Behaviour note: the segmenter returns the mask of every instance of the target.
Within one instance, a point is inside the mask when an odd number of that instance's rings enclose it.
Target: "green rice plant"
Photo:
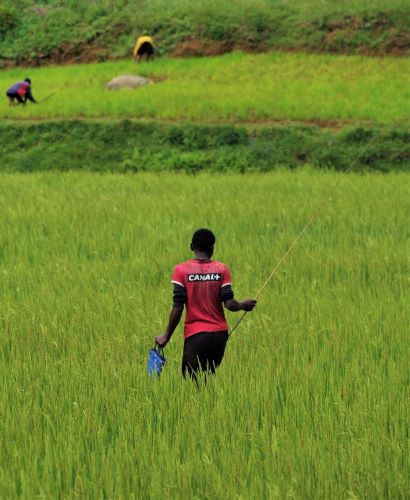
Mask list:
[[[170,276],[174,264],[191,256],[188,245],[193,230],[203,225],[213,228],[217,237],[215,257],[230,264],[237,296],[253,296],[331,185],[339,179],[336,173],[305,169],[296,171],[280,170],[265,175],[203,174],[193,176],[172,173],[128,175],[68,173],[0,174],[0,415],[0,492],[6,498],[285,498],[406,498],[409,490],[409,370],[408,217],[410,196],[408,174],[349,175],[263,294],[254,313],[247,316],[228,344],[225,359],[215,378],[199,391],[179,374],[183,335],[179,328],[166,350],[168,363],[160,380],[147,380],[146,360],[154,336],[163,330],[171,300]],[[238,316],[227,315],[231,326]]]
[[[408,122],[410,105],[409,86],[410,60],[389,58],[380,59],[355,56],[327,56],[271,53],[255,55],[236,53],[221,57],[185,59],[181,60],[163,59],[137,66],[128,61],[40,69],[0,71],[0,86],[5,90],[16,81],[29,74],[32,79],[34,95],[39,99],[54,91],[54,96],[40,105],[7,107],[6,100],[0,110],[0,117],[9,120],[24,120],[65,118],[115,118],[126,117],[140,120],[149,119],[169,121],[178,120],[212,122],[268,122],[274,120],[336,120],[342,123],[361,122],[398,124]],[[105,84],[114,77],[123,74],[137,74],[153,77],[158,82],[136,90],[127,89],[112,91],[106,89]]]

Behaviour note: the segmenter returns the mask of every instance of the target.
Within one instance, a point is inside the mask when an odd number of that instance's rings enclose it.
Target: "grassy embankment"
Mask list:
[[[14,0],[3,0],[0,9],[0,61],[6,65],[72,61],[99,60],[116,57],[129,57],[137,35],[143,33],[154,34],[161,53],[196,54],[216,54],[239,48],[247,50],[283,49],[354,53],[410,54],[410,33],[409,28],[410,6],[407,0],[347,0],[340,2],[328,0],[236,0],[232,3],[215,0],[190,1],[186,0],[120,0],[101,0],[97,2],[78,0],[40,2],[35,0],[20,0],[17,5]]]
[[[121,62],[30,70],[35,94],[39,98],[54,90],[57,94],[39,106],[9,107],[5,104],[0,111],[5,123],[0,129],[2,148],[2,169],[28,171],[54,169],[81,169],[101,171],[180,170],[195,172],[203,169],[244,171],[255,170],[267,171],[280,165],[297,166],[306,163],[322,167],[345,168],[363,149],[369,140],[373,141],[358,164],[357,169],[406,169],[409,163],[409,105],[408,79],[410,64],[407,60],[284,54],[247,55],[236,53],[219,58],[172,60],[165,59],[139,66],[139,72],[163,81],[137,90],[107,91],[104,84],[118,74],[136,72],[133,62]],[[24,75],[20,69],[0,72],[0,85],[5,88]],[[212,122],[206,125],[170,124],[177,121]],[[64,121],[78,117],[104,119],[99,121]],[[110,122],[108,118],[120,119],[126,117],[137,121]],[[57,122],[36,124],[32,121],[58,119]],[[221,125],[226,123],[247,124],[247,129],[243,126]],[[309,126],[312,122],[326,127]],[[20,121],[28,121],[30,125],[21,125]]]
[[[280,171],[274,174],[239,176],[201,175],[196,177],[172,174],[128,176],[69,174],[0,175],[0,237],[1,411],[0,490],[5,497],[133,497],[143,492],[148,498],[202,497],[404,498],[409,490],[408,325],[409,296],[407,292],[409,184],[407,174],[349,176],[328,207],[260,299],[256,312],[249,315],[232,338],[216,381],[200,392],[180,380],[181,331],[177,331],[166,352],[169,363],[160,381],[148,382],[145,363],[153,336],[163,329],[171,300],[169,279],[173,263],[189,257],[188,242],[193,228],[210,225],[218,236],[216,256],[230,264],[238,297],[253,295],[328,187],[338,179],[337,173]]]
[[[120,173],[145,171],[162,172],[168,170],[196,173],[202,170],[233,172],[269,171],[281,166],[297,167],[306,164],[322,168],[345,169],[360,155],[354,167],[355,171],[390,170],[408,170],[410,161],[409,130],[403,130],[354,127],[340,132],[331,132],[314,127],[291,126],[285,127],[267,127],[252,129],[236,126],[174,125],[140,124],[129,121],[102,123],[71,121],[63,121],[30,125],[12,125],[0,126],[0,141],[2,145],[1,170],[28,172],[43,170],[77,170]]]

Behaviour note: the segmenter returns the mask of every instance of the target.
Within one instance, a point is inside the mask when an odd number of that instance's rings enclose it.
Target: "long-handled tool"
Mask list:
[[[54,93],[52,93],[50,94],[44,98],[39,101],[36,102],[39,103],[39,104],[44,102],[54,95]]]

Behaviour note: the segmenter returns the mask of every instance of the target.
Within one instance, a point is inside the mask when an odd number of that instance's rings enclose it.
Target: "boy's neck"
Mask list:
[[[210,260],[210,256],[205,252],[197,250],[195,250],[194,254],[194,258],[197,260]]]

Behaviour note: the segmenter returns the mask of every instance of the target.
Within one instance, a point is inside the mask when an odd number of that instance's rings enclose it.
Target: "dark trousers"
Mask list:
[[[16,92],[17,93],[10,93],[6,92],[8,93],[6,94],[9,99],[9,100],[12,104],[16,98],[19,103],[25,104],[25,99],[20,95]]]
[[[185,378],[187,374],[194,380],[197,381],[197,374],[201,371],[207,373],[215,373],[216,368],[219,366],[223,358],[226,344],[228,339],[228,331],[219,331],[217,332],[203,332],[195,334],[185,340],[182,361],[182,372]]]
[[[136,56],[136,60],[138,61],[142,60],[145,55],[147,61],[153,58],[154,56],[154,50],[151,44],[150,44],[146,42],[141,45],[141,46],[138,51]]]

